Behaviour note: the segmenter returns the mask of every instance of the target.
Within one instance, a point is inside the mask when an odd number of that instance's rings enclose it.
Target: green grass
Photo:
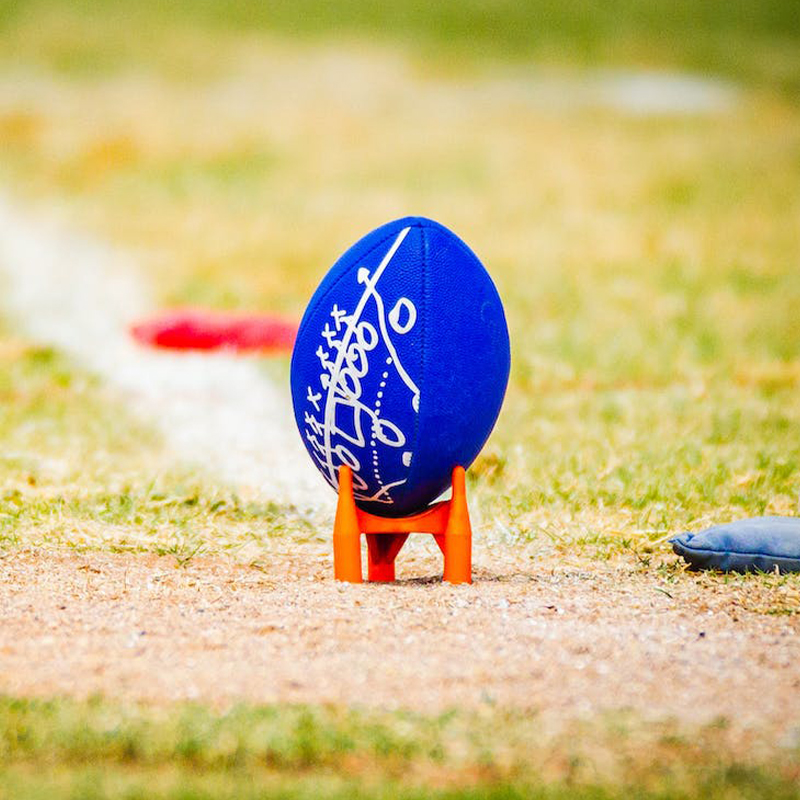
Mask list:
[[[79,549],[103,548],[118,552],[146,552],[173,556],[180,565],[197,554],[239,556],[245,550],[256,555],[242,556],[257,562],[260,549],[275,536],[289,536],[295,543],[318,538],[311,522],[292,508],[246,499],[173,462],[163,453],[157,433],[131,417],[121,399],[54,349],[30,344],[23,340],[6,338],[0,350],[0,434],[5,446],[0,461],[0,548],[19,546],[58,546]]]
[[[191,45],[171,52],[162,48],[176,30],[184,30],[183,43],[191,39],[186,33],[224,38],[265,33],[313,41],[365,37],[404,47],[427,61],[467,64],[533,60],[570,67],[596,65],[670,67],[715,72],[762,84],[776,85],[796,96],[800,90],[800,23],[792,0],[739,1],[709,0],[701,4],[685,0],[614,0],[604,2],[492,0],[463,2],[407,0],[389,5],[350,0],[333,4],[312,0],[270,2],[204,0],[161,3],[150,0],[133,5],[115,0],[88,0],[67,4],[51,0],[6,0],[0,12],[0,25],[8,41],[6,55],[44,61],[48,66],[72,74],[87,75],[134,65],[165,64],[170,71],[189,75],[193,66],[209,63]],[[137,32],[136,36],[122,36],[121,32]]]
[[[34,345],[8,334],[8,327],[4,326],[0,362],[0,434],[5,444],[0,469],[5,502],[11,502],[23,492],[39,492],[47,496],[55,486],[73,486],[79,482],[83,488],[108,484],[110,476],[119,464],[136,464],[138,457],[156,444],[156,438],[142,426],[138,426],[96,379],[74,366],[68,359],[50,347]]]
[[[588,723],[571,723],[556,736],[547,734],[535,716],[493,709],[428,716],[409,713],[297,706],[238,706],[218,712],[195,704],[164,708],[126,705],[95,699],[85,702],[56,699],[47,701],[0,698],[0,798],[258,798],[265,797],[538,798],[553,800],[564,798],[712,798],[786,800],[799,797],[800,752],[787,748],[768,757],[736,756],[730,749],[724,720],[693,731],[691,737],[675,723],[648,723],[624,714],[610,715]]]

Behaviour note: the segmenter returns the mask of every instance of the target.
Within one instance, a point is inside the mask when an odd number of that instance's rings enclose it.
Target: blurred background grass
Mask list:
[[[6,40],[6,55],[21,55],[60,70],[92,73],[155,60],[163,36],[173,28],[222,35],[252,35],[264,32],[316,41],[340,37],[363,37],[402,46],[433,59],[458,58],[461,62],[521,60],[583,66],[614,65],[661,67],[665,66],[712,72],[778,87],[796,95],[800,90],[800,16],[792,0],[706,0],[700,4],[689,0],[583,0],[500,0],[459,2],[412,0],[388,4],[346,0],[333,4],[315,0],[264,3],[253,0],[181,0],[169,3],[147,0],[135,4],[114,0],[78,0],[69,4],[58,0],[5,0],[0,9],[0,20]],[[123,37],[102,35],[114,27],[128,34]]]
[[[606,714],[590,723],[575,721],[548,732],[534,714],[498,709],[462,710],[435,715],[323,706],[255,706],[240,704],[221,711],[183,702],[167,710],[94,698],[80,703],[67,700],[16,700],[0,696],[0,797],[48,799],[156,798],[166,800],[252,800],[270,798],[360,798],[468,800],[599,800],[634,796],[643,800],[691,800],[702,796],[735,800],[797,800],[797,758],[730,756],[732,737],[724,724],[715,723],[689,730],[677,722],[657,725],[628,713]],[[641,759],[645,748],[651,758]]]
[[[578,542],[597,542],[596,554],[614,552],[624,531],[655,539],[676,528],[755,513],[797,513],[800,493],[800,314],[800,17],[793,2],[491,2],[318,3],[120,2],[41,0],[0,5],[0,181],[17,197],[58,207],[69,222],[134,251],[165,305],[193,304],[299,313],[335,257],[363,233],[393,217],[424,213],[452,226],[483,258],[505,299],[513,343],[513,374],[506,407],[490,445],[472,471],[487,515],[516,536],[570,549]],[[698,107],[622,103],[616,91],[643,77],[636,96],[658,101],[663,80],[688,72],[713,101]],[[272,364],[272,374],[285,379],[286,366]]]

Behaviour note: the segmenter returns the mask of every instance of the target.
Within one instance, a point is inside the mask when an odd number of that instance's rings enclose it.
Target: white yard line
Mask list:
[[[153,311],[154,306],[130,258],[105,245],[65,230],[53,221],[25,213],[0,196],[0,270],[7,278],[5,305],[31,337],[62,349],[119,390],[137,413],[158,425],[168,446],[182,459],[193,462],[233,486],[253,492],[264,499],[308,509],[329,510],[336,498],[313,467],[301,444],[292,415],[288,391],[271,384],[252,361],[225,354],[177,354],[146,350],[132,342],[126,327],[133,320]]]

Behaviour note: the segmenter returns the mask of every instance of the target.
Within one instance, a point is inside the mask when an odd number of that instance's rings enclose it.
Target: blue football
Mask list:
[[[474,253],[451,230],[429,219],[410,217],[391,222],[371,232],[345,252],[332,267],[313,296],[300,325],[292,357],[291,386],[296,421],[309,454],[329,484],[338,489],[338,470],[343,464],[352,467],[355,499],[361,509],[384,516],[404,516],[421,510],[449,487],[454,466],[468,467],[477,456],[496,422],[507,386],[510,364],[509,337],[501,299],[490,277]]]

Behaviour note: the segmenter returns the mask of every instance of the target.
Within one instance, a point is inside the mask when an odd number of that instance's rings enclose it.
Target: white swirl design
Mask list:
[[[418,414],[420,391],[399,359],[392,335],[403,336],[416,327],[417,309],[408,298],[402,297],[388,311],[378,288],[379,281],[410,231],[407,226],[398,235],[372,275],[365,266],[358,269],[357,280],[364,290],[352,314],[335,303],[321,333],[322,341],[315,352],[321,367],[317,386],[308,385],[306,395],[307,407],[304,414],[305,434],[312,455],[329,483],[338,489],[338,468],[344,464],[353,470],[354,497],[363,501],[392,504],[391,490],[405,482],[405,478],[388,484],[381,479],[378,445],[401,450],[400,461],[407,470],[414,454],[406,447],[407,437],[397,424],[386,418],[383,413],[384,397],[388,382],[397,376],[410,394],[411,409]],[[380,382],[372,406],[362,399],[362,381],[374,366],[380,351],[385,351]],[[373,464],[362,464],[353,450],[366,449],[368,442]],[[376,325],[364,319],[367,309],[374,311]]]

